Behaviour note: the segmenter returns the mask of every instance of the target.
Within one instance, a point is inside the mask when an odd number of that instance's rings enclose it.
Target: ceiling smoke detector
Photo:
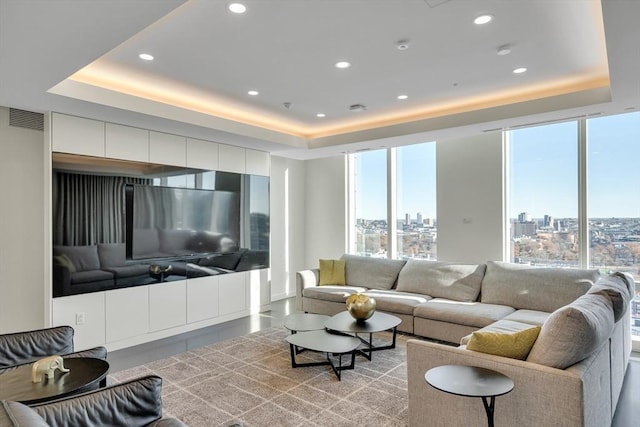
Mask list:
[[[281,105],[285,106],[283,107],[289,109],[292,107],[292,103],[290,102],[285,102]]]
[[[367,107],[361,104],[354,104],[349,107],[349,109],[350,111],[355,112],[359,112],[366,111]]]
[[[399,40],[396,44],[396,48],[399,50],[405,50],[409,48],[409,40],[403,39],[404,40]]]

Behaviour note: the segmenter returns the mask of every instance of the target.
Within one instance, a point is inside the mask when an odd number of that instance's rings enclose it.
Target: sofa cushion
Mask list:
[[[376,299],[376,309],[381,311],[393,313],[406,314],[412,315],[415,307],[420,304],[426,302],[432,298],[426,295],[413,293],[401,292],[393,290],[369,290],[363,293]]]
[[[119,267],[125,265],[126,252],[125,243],[102,243],[97,245],[98,253],[100,264],[102,268],[109,267]]]
[[[516,311],[512,307],[474,302],[462,302],[443,299],[433,299],[417,306],[414,311],[414,317],[417,317],[468,326],[480,328],[484,327]]]
[[[303,291],[303,297],[312,298],[336,302],[346,302],[347,297],[354,293],[361,293],[367,290],[365,288],[349,286],[342,286],[328,285],[326,286],[320,286],[304,288]]]
[[[632,298],[630,294],[629,289],[623,278],[619,276],[611,275],[599,279],[596,283],[588,292],[590,294],[599,294],[608,297],[612,303],[614,314],[614,319],[616,322],[621,319],[628,309],[629,303]]]
[[[485,275],[482,282],[481,301],[486,303],[506,305],[519,309],[527,309],[548,312],[552,312],[565,305],[569,304],[588,291],[598,278],[597,270],[564,269],[556,268],[539,268],[523,265],[489,261]]]
[[[66,268],[67,268],[70,273],[73,273],[77,271],[75,266],[68,256],[66,254],[62,254],[60,255],[53,256],[53,258],[54,264],[62,266]]]
[[[80,284],[99,281],[112,280],[114,277],[113,273],[103,270],[91,270],[89,271],[81,271],[74,273],[70,275],[70,283],[75,285],[76,284]]]
[[[513,313],[507,316],[502,320],[508,320],[524,324],[535,325],[543,325],[551,313],[533,310],[520,309],[522,310],[517,310]]]
[[[345,270],[345,261],[343,260],[319,259],[319,286],[330,285],[346,285]]]
[[[597,294],[585,294],[570,304],[552,313],[544,324],[537,340],[528,356],[527,361],[560,369],[564,369],[592,355],[609,337],[613,331],[614,323],[613,309],[611,301],[607,297]]]
[[[409,260],[399,273],[397,291],[425,294],[437,298],[445,298],[458,301],[475,301],[479,295],[483,276],[487,267],[483,264],[462,264],[413,260]]]
[[[73,264],[78,272],[90,270],[100,270],[100,261],[99,259],[96,245],[90,245],[88,246],[54,246],[53,251],[53,256],[66,255]]]
[[[479,331],[473,332],[466,346],[468,350],[522,360],[526,359],[539,334],[541,327],[539,326],[530,327],[516,332],[508,333],[504,333],[492,331]]]
[[[345,266],[346,280],[347,285],[352,286],[375,289],[390,289],[394,286],[399,274],[406,261],[388,259],[367,257],[346,254],[341,257],[346,262]]]

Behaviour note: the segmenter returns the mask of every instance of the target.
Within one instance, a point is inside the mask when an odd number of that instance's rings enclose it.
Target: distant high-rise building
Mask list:
[[[526,212],[525,212],[518,214],[518,222],[522,223],[527,222],[531,222],[532,219],[530,214]]]
[[[405,224],[408,225],[410,224],[410,215],[411,214],[407,213],[405,215]]]
[[[433,218],[428,218],[424,219],[424,224],[429,227],[432,227],[434,225],[434,221]]]
[[[531,237],[536,237],[537,225],[534,221],[524,222],[519,222],[514,222],[512,232],[512,237],[524,237],[522,236]]]
[[[422,226],[423,224],[423,217],[421,212],[417,212],[417,219],[416,221],[417,225]]]
[[[544,218],[543,226],[548,227],[554,227],[554,221],[555,221],[554,217],[549,215],[545,215]]]

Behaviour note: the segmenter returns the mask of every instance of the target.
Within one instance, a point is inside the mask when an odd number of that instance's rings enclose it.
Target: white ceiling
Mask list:
[[[640,1],[626,0],[448,0],[243,0],[248,12],[238,16],[227,11],[228,1],[208,0],[89,0],[0,0],[0,105],[36,111],[58,111],[260,149],[295,158],[310,158],[367,148],[415,143],[487,130],[596,114],[613,114],[640,107]],[[475,17],[484,13],[491,13],[495,20],[481,27],[472,23]],[[341,71],[333,66],[338,60],[349,60],[353,66]],[[512,53],[498,56],[497,47],[508,44]],[[353,113],[348,106],[363,103],[367,111]],[[138,53],[153,53],[155,61],[141,61]],[[522,66],[529,68],[525,74],[512,74],[512,69]],[[396,49],[402,39],[410,46],[405,50]],[[251,88],[260,91],[259,96],[246,95]],[[400,94],[409,95],[403,102],[395,97]]]

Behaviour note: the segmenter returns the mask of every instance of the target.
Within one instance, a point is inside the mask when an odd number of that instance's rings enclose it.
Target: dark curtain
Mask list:
[[[81,245],[94,245],[100,243],[123,243],[125,239],[125,209],[124,184],[151,184],[151,179],[114,176],[105,176],[87,175],[59,172],[53,172],[53,241],[54,245],[76,246]]]

